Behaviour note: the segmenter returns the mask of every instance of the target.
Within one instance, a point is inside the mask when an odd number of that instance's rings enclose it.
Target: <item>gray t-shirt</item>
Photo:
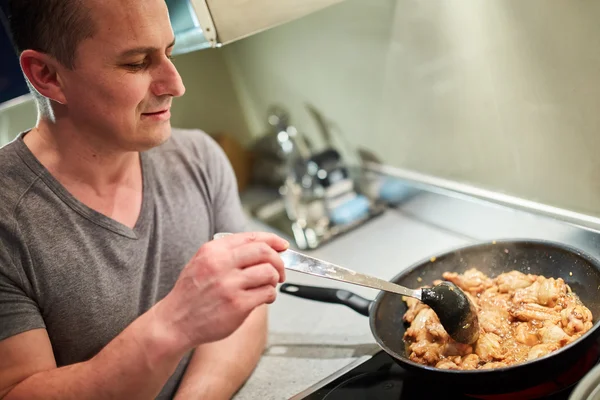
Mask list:
[[[0,340],[36,328],[45,328],[49,335],[58,367],[90,359],[127,326],[170,291],[183,268],[202,244],[210,240],[216,232],[238,232],[246,229],[246,221],[239,199],[234,173],[224,153],[215,141],[202,131],[173,129],[172,137],[161,146],[141,154],[143,177],[143,202],[140,215],[135,227],[131,229],[81,203],[66,190],[33,155],[23,141],[24,133],[0,149]],[[189,360],[188,353],[163,389],[159,398],[172,398]]]

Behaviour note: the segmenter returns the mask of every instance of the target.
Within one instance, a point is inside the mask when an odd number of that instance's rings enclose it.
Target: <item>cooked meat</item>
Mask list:
[[[494,280],[497,286],[500,293],[514,293],[516,290],[529,287],[536,280],[535,276],[531,275],[526,275],[518,271],[512,271],[510,272],[501,274]]]
[[[489,362],[477,369],[490,369],[506,367],[508,366],[508,364],[503,362]]]
[[[515,339],[519,342],[525,345],[529,346],[533,346],[539,343],[539,339],[537,335],[535,330],[527,323],[518,323],[515,329]]]
[[[542,344],[556,343],[560,345],[561,347],[567,344],[573,340],[570,336],[565,333],[560,327],[546,320],[543,327],[539,329],[539,334]]]
[[[480,295],[478,299],[478,303],[479,307],[483,309],[490,308],[497,308],[507,310],[512,306],[511,299],[511,294],[501,293],[500,294],[497,286],[493,286],[485,291]]]
[[[520,289],[516,290],[512,299],[513,303],[518,305],[524,303],[537,303],[538,299],[538,294],[540,287],[540,282],[536,280],[533,284],[525,288]]]
[[[579,334],[579,336],[591,329],[593,323],[591,311],[584,306],[580,304],[578,304],[574,295],[568,295],[565,302],[566,306],[561,312],[561,323],[562,327],[567,334],[572,335]]]
[[[424,308],[418,313],[410,327],[406,330],[405,337],[414,341],[417,342],[425,340],[445,343],[448,339],[448,335],[442,326],[437,316],[433,310],[428,307]]]
[[[424,340],[411,344],[409,347],[410,354],[409,358],[413,361],[429,365],[434,365],[438,362],[440,358],[441,348],[442,345],[438,343],[430,342],[426,340]]]
[[[542,357],[574,341],[590,329],[593,324],[593,316],[561,278],[549,278],[513,271],[502,274],[493,279],[472,267],[463,273],[445,272],[443,278],[452,282],[463,290],[477,308],[480,330],[479,340],[472,346],[455,342],[448,336],[435,313],[426,305],[412,298],[403,298],[409,308],[402,318],[410,325],[404,335],[410,359],[416,362],[443,369],[464,370],[500,368]]]
[[[525,303],[518,306],[514,307],[509,310],[510,314],[515,318],[521,321],[545,321],[547,320],[557,324],[561,321],[561,317],[560,313],[551,308],[545,307],[541,305],[533,303]]]
[[[567,286],[562,278],[555,279],[553,278],[545,278],[539,275],[536,280],[529,286],[516,290],[514,294],[513,301],[516,305],[523,303],[535,303],[546,306],[551,307],[555,306],[559,298],[567,294]]]
[[[482,292],[493,285],[493,283],[491,279],[481,272],[474,268],[472,268],[461,274],[450,272],[446,272],[442,275],[444,279],[448,280],[464,290],[474,294]]]
[[[475,351],[481,360],[486,361],[502,360],[504,357],[504,352],[501,345],[501,338],[497,335],[493,333],[483,333],[478,340],[475,347]]]
[[[542,281],[539,288],[538,293],[538,303],[549,307],[553,307],[556,303],[559,297],[563,296],[567,294],[567,290],[566,285],[563,279],[561,278],[556,279],[552,278],[547,278],[539,277]]]
[[[525,344],[521,343],[513,337],[502,338],[502,347],[504,351],[504,358],[502,361],[510,365],[527,359],[528,353],[531,347]],[[537,344],[538,342],[534,343]]]
[[[510,315],[507,310],[500,308],[484,308],[478,312],[478,319],[481,329],[486,332],[495,334],[501,337],[504,337],[510,334],[511,329],[510,322]]]
[[[428,307],[422,303],[418,300],[414,298],[408,297],[403,297],[403,300],[407,303],[408,308],[407,312],[404,314],[403,319],[405,322],[412,323],[414,319],[421,310]]]
[[[553,351],[558,350],[561,346],[556,343],[547,343],[545,344],[540,344],[532,347],[529,352],[527,360],[531,360],[534,359],[539,358],[548,354]]]
[[[473,353],[473,347],[470,345],[459,343],[451,339],[449,339],[445,346],[443,350],[443,355],[447,357],[452,356],[462,356],[469,355]]]
[[[445,360],[439,361],[436,365],[436,367],[441,369],[458,370],[460,369],[458,365],[454,362],[448,359],[443,359]]]
[[[479,356],[476,354],[470,354],[463,358],[462,361],[459,368],[465,370],[476,369],[480,361]]]

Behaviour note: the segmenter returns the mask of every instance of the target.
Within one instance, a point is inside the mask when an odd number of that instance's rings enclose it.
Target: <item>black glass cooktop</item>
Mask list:
[[[472,399],[476,398],[457,392],[446,385],[439,385],[429,380],[427,382],[401,367],[384,351],[380,351],[368,360],[353,368],[339,377],[319,388],[308,389],[292,398],[294,400],[320,400],[393,399],[435,399],[439,398]],[[548,382],[549,387],[554,387],[551,394],[541,398],[553,400],[567,399],[574,389],[575,384],[566,388],[552,382]],[[505,397],[510,399],[527,398],[527,396],[520,396],[512,395]],[[596,357],[591,365],[597,362]]]

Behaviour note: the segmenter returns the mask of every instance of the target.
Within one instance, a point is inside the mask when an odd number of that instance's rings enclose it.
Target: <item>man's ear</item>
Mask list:
[[[58,71],[58,62],[52,57],[46,54],[33,50],[28,49],[22,52],[20,58],[21,68],[31,84],[40,94],[49,99],[62,104],[66,104],[66,98],[64,95],[62,84]]]

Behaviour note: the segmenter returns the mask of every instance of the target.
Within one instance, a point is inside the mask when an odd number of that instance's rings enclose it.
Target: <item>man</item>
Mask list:
[[[21,66],[38,103],[39,116],[37,125],[0,150],[0,399],[220,399],[231,398],[255,367],[264,346],[266,334],[266,304],[274,302],[276,285],[285,279],[280,253],[289,245],[279,237],[264,233],[238,233],[211,241],[216,232],[241,232],[245,228],[233,173],[222,151],[208,136],[198,131],[170,131],[169,114],[172,98],[184,94],[184,86],[170,59],[174,38],[164,0],[14,0],[9,8],[13,38],[20,53]]]

